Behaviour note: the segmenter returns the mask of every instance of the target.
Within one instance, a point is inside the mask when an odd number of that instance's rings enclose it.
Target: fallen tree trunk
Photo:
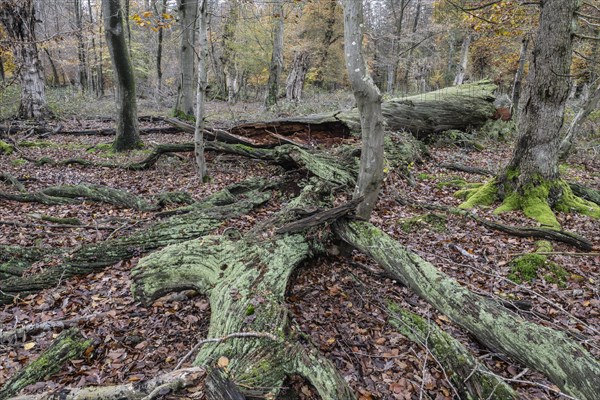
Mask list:
[[[46,377],[58,372],[65,363],[81,356],[91,343],[91,340],[85,340],[76,328],[71,328],[63,332],[55,339],[47,350],[40,354],[38,358],[23,368],[10,378],[0,389],[0,400],[5,400],[19,392],[23,387],[42,380]]]
[[[341,220],[334,225],[336,233],[346,242],[374,259],[391,275],[431,304],[440,312],[448,316],[452,321],[472,334],[482,343],[489,347],[512,357],[524,365],[544,373],[549,379],[566,393],[583,400],[594,400],[600,392],[600,363],[581,346],[573,342],[565,333],[531,323],[494,301],[471,292],[415,254],[410,252],[385,233],[368,222]]]
[[[46,205],[69,204],[77,204],[85,200],[110,204],[123,208],[128,208],[143,211],[150,211],[159,209],[163,203],[178,202],[190,203],[191,199],[189,195],[187,197],[180,193],[162,193],[157,196],[159,200],[156,202],[150,202],[143,198],[134,195],[125,191],[101,185],[85,184],[67,185],[54,186],[32,193],[12,193],[0,192],[0,199],[11,200],[21,202],[38,202]]]
[[[382,103],[382,111],[386,124],[386,131],[408,131],[419,139],[427,137],[443,131],[454,129],[464,131],[481,126],[493,116],[496,110],[493,104],[496,86],[488,81],[483,81],[475,83],[448,88],[437,91],[409,97],[393,99]],[[357,109],[346,111],[338,111],[327,113],[280,119],[272,121],[244,123],[230,129],[231,133],[265,145],[276,143],[271,134],[283,135],[299,143],[311,145],[328,141],[339,142],[360,131],[360,119]]]
[[[36,248],[27,248],[0,246],[0,275],[4,274],[8,278],[0,280],[0,304],[12,302],[16,297],[30,294],[55,285],[60,281],[76,275],[86,274],[155,249],[205,235],[220,225],[222,221],[237,217],[268,201],[271,195],[269,189],[275,184],[259,180],[252,180],[233,185],[189,207],[186,214],[173,216],[146,229],[128,236],[109,240],[95,244],[86,245],[74,250],[62,249],[42,251]],[[22,276],[23,272],[34,263],[48,257],[58,257],[61,263],[57,266],[48,268],[41,273],[29,276]]]
[[[507,400],[519,398],[516,392],[500,377],[492,373],[482,364],[457,340],[445,332],[434,323],[429,322],[415,314],[404,310],[393,302],[388,305],[391,316],[390,323],[409,339],[431,352],[434,358],[441,366],[448,376],[461,399],[472,399]]]
[[[279,237],[256,237],[252,233],[235,242],[223,236],[208,236],[199,241],[191,241],[169,246],[142,259],[132,272],[134,297],[146,304],[171,291],[192,288],[208,296],[212,312],[207,340],[196,356],[193,365],[208,369],[227,367],[227,374],[244,395],[256,398],[275,398],[288,375],[299,375],[305,377],[324,400],[354,399],[355,395],[330,361],[323,357],[313,345],[301,343],[301,334],[292,328],[285,300],[287,285],[293,271],[312,255],[321,251],[321,244],[310,240],[303,234],[289,234]],[[288,210],[316,205],[309,200],[320,202],[319,196],[330,190],[317,190],[308,184],[300,197],[289,203]],[[276,220],[286,220],[284,209]],[[215,400],[219,397],[208,394],[208,399]]]

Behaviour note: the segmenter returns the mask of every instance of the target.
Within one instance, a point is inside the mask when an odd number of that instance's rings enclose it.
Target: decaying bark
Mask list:
[[[366,222],[350,221],[345,220],[335,223],[335,231],[343,240],[374,259],[391,275],[431,304],[440,312],[446,315],[455,323],[468,331],[485,345],[510,356],[525,365],[543,373],[564,392],[583,400],[594,400],[600,392],[600,363],[581,346],[573,342],[565,333],[531,323],[492,300],[471,292],[418,256],[406,249],[378,228]]]
[[[195,80],[194,63],[195,57],[194,50],[196,42],[196,24],[198,5],[198,0],[177,0],[180,25],[180,49],[179,56],[181,76],[178,89],[179,90],[177,103],[175,107],[175,114],[181,113],[188,116],[194,115],[194,96]]]
[[[482,81],[418,95],[384,101],[381,107],[387,131],[408,131],[418,138],[425,138],[444,131],[454,129],[464,131],[481,126],[493,116],[496,110],[493,104],[496,86],[488,81]],[[271,132],[287,136],[302,135],[318,135],[322,133],[337,136],[346,137],[352,133],[359,133],[361,129],[359,113],[357,109],[327,113],[281,119],[272,121],[254,122],[237,125],[230,129],[231,133],[249,138]]]
[[[404,335],[412,341],[429,350],[435,359],[442,367],[458,393],[461,399],[472,399],[507,400],[519,398],[516,392],[505,382],[501,378],[490,371],[481,363],[457,340],[445,332],[434,323],[429,322],[416,314],[403,310],[398,305],[391,303],[388,308],[391,315],[390,323],[394,326]]]
[[[76,275],[87,274],[155,249],[205,235],[219,226],[221,222],[244,214],[268,200],[271,194],[268,188],[273,184],[258,180],[252,180],[230,186],[202,201],[187,207],[185,214],[172,216],[143,230],[124,237],[109,240],[95,244],[86,245],[74,250],[64,249],[43,251],[36,248],[25,248],[5,246],[0,246],[0,276],[4,275],[8,278],[0,280],[0,304],[11,302],[18,296],[24,296],[55,285],[60,281]],[[48,257],[56,257],[61,261],[57,266],[45,269],[42,273],[29,276],[22,275],[34,262],[42,260]]]
[[[0,388],[0,400],[7,399],[17,393],[26,386],[39,381],[59,371],[63,364],[73,359],[79,358],[92,342],[89,340],[85,340],[76,328],[71,328],[61,333],[52,343],[49,348],[45,351],[34,361],[30,363],[15,374]]]
[[[299,101],[301,98],[305,80],[309,67],[310,54],[306,51],[301,50],[294,53],[294,59],[288,76],[286,80],[286,99],[290,101]]]
[[[82,202],[82,199],[111,204],[119,207],[128,208],[144,211],[156,210],[160,206],[157,204],[153,204],[140,197],[134,195],[128,192],[112,188],[106,186],[87,184],[82,184],[78,185],[65,185],[49,187],[40,191],[31,193],[20,193],[16,194],[10,193],[0,192],[0,199],[10,200],[24,202],[36,202],[48,205],[67,204],[77,204]]]
[[[207,29],[208,9],[208,0],[200,0],[198,12],[198,34],[200,47],[198,61],[198,70],[195,117],[194,141],[195,149],[194,149],[196,165],[196,170],[199,178],[202,182],[206,176],[207,170],[204,152],[205,144],[203,133],[204,131],[205,106],[208,84],[208,33]]]

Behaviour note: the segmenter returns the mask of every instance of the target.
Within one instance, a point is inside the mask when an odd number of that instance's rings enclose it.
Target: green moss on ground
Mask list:
[[[21,147],[30,148],[42,148],[53,147],[57,146],[53,143],[48,141],[22,141],[17,144]]]
[[[497,187],[495,179],[493,179],[478,188],[466,189],[466,190],[457,192],[455,196],[460,196],[463,191],[466,201],[459,206],[459,208],[467,209],[472,208],[477,205],[486,206],[490,206],[496,201],[498,194]]]
[[[2,154],[9,155],[13,153],[14,149],[14,147],[8,143],[0,140],[0,154]]]
[[[536,241],[536,253],[527,254],[513,259],[510,263],[510,273],[507,278],[516,283],[530,282],[542,275],[545,282],[557,284],[564,287],[569,277],[568,272],[563,267],[556,263],[549,260],[546,255],[539,253],[545,253],[552,252],[553,248],[551,243],[547,241]]]
[[[428,214],[413,216],[415,217],[406,218],[398,220],[401,228],[404,232],[408,233],[420,230],[427,226],[436,232],[444,232],[446,229],[447,218],[443,215],[432,213],[426,213]]]
[[[11,163],[13,166],[18,167],[23,165],[27,163],[27,161],[25,159],[19,158],[11,161]]]

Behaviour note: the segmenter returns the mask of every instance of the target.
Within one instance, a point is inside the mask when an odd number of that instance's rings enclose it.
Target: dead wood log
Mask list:
[[[23,388],[28,385],[42,380],[46,377],[56,373],[61,369],[62,365],[71,360],[80,357],[89,346],[92,340],[85,340],[76,328],[71,328],[61,333],[52,343],[49,348],[42,353],[36,360],[30,363],[15,374],[0,388],[0,400],[7,399],[17,393]]]
[[[154,211],[166,204],[189,204],[193,202],[189,194],[181,192],[166,192],[156,195],[156,199],[152,202],[123,190],[113,188],[101,185],[87,184],[81,184],[77,185],[66,185],[54,186],[46,188],[37,192],[27,193],[12,193],[0,192],[0,199],[4,199],[21,202],[36,202],[48,205],[71,204],[78,204],[85,200],[109,204],[124,208],[128,208],[143,211]],[[51,220],[51,222],[65,223],[66,221]]]
[[[587,351],[568,337],[565,333],[529,322],[492,300],[471,292],[415,254],[409,251],[385,233],[368,222],[341,220],[334,224],[335,232],[347,243],[376,260],[387,272],[431,304],[440,312],[446,315],[455,323],[474,335],[480,342],[494,350],[510,356],[526,366],[544,373],[549,379],[566,393],[582,400],[594,400],[600,392],[600,363]]]
[[[276,230],[276,234],[295,233],[304,231],[316,226],[319,226],[336,220],[355,211],[357,206],[363,199],[361,196],[348,202],[340,206],[325,210],[307,212],[303,212],[304,215],[310,214],[302,219],[292,222]]]
[[[496,86],[488,81],[482,81],[476,83],[463,85],[414,96],[389,100],[382,103],[382,112],[387,125],[386,129],[392,131],[408,131],[418,138],[424,138],[443,131],[454,129],[464,131],[481,126],[494,115],[496,110],[493,104]],[[271,121],[244,123],[231,128],[230,132],[236,135],[245,137],[264,144],[275,143],[274,139],[269,137],[270,132],[285,136],[301,143],[312,144],[331,140],[348,138],[352,133],[360,133],[360,120],[356,108],[349,111],[341,111],[280,119]]]
[[[0,180],[8,183],[15,187],[18,191],[25,191],[25,187],[20,181],[18,178],[8,173],[0,173]]]
[[[92,399],[113,400],[156,400],[164,398],[168,395],[174,395],[182,389],[193,387],[201,387],[206,375],[202,368],[195,367],[180,369],[160,375],[147,381],[137,382],[114,386],[87,387],[79,388],[68,388],[62,389],[57,393],[46,393],[31,395],[25,395],[12,398],[11,400],[88,400]],[[200,391],[195,394],[201,394],[204,392]]]
[[[100,243],[87,245],[77,249],[62,249],[46,250],[8,246],[0,246],[0,276],[4,274],[8,278],[0,280],[0,304],[10,303],[18,296],[24,296],[55,285],[63,279],[100,270],[108,266],[158,248],[203,236],[220,225],[222,221],[237,217],[246,213],[269,200],[271,195],[269,190],[276,183],[259,180],[249,180],[229,187],[191,206],[187,214],[174,216],[153,225],[143,231],[137,231],[129,236],[108,240]],[[57,266],[48,268],[41,273],[22,277],[23,272],[35,262],[49,257],[57,257],[61,261]]]
[[[39,333],[57,329],[60,330],[76,326],[82,322],[104,317],[109,313],[98,313],[69,319],[59,320],[54,320],[30,324],[11,330],[6,330],[0,329],[0,344],[18,341],[24,341],[26,337]]]
[[[488,228],[500,231],[514,236],[523,237],[533,237],[548,240],[562,242],[576,247],[585,251],[590,251],[593,247],[593,243],[587,239],[575,233],[571,232],[542,227],[522,227],[505,225],[481,217],[464,209],[435,204],[429,204],[410,200],[402,198],[395,198],[399,204],[435,211],[441,211],[477,221]]]
[[[224,236],[206,236],[200,241],[190,241],[170,246],[141,259],[132,272],[134,297],[146,304],[172,291],[192,288],[208,296],[212,312],[208,334],[209,338],[229,337],[229,340],[216,340],[205,343],[196,356],[193,365],[209,369],[226,366],[229,379],[233,381],[243,395],[255,398],[275,397],[287,376],[296,374],[304,377],[313,385],[323,400],[356,399],[348,385],[329,360],[323,357],[313,345],[301,344],[299,333],[292,328],[285,300],[286,289],[292,272],[311,256],[322,249],[321,245],[308,239],[302,234],[290,234],[274,237],[257,236],[252,233],[235,241]],[[313,187],[309,185],[300,197],[289,203],[289,210],[322,205],[304,202],[313,195]],[[265,332],[260,337],[235,335],[235,332]],[[209,397],[215,400],[220,397]]]
[[[474,399],[507,400],[520,398],[516,392],[500,377],[490,371],[474,357],[468,349],[450,335],[445,332],[434,323],[429,322],[417,315],[403,309],[395,303],[390,303],[388,307],[391,318],[390,323],[409,339],[431,352],[434,358],[441,366],[457,391],[461,399]]]

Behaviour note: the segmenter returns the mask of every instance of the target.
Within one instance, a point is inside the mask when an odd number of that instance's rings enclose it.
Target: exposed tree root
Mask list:
[[[415,314],[404,310],[392,302],[388,307],[391,314],[390,323],[412,341],[429,350],[435,359],[445,371],[461,399],[486,399],[507,400],[519,398],[516,392],[500,377],[492,373],[482,364],[457,340],[445,332],[434,323],[429,322]]]
[[[53,341],[49,348],[45,351],[34,361],[23,368],[10,378],[0,389],[0,400],[7,399],[17,393],[23,388],[28,385],[42,380],[46,377],[58,372],[65,363],[73,359],[79,358],[92,342],[83,338],[77,329],[73,328],[64,331]]]
[[[20,193],[16,194],[0,192],[0,199],[12,200],[22,202],[36,202],[48,205],[67,204],[78,204],[85,200],[105,203],[114,205],[123,208],[128,208],[143,211],[150,211],[159,209],[165,203],[185,203],[189,204],[192,200],[189,195],[186,196],[182,193],[164,193],[159,195],[159,201],[151,203],[144,199],[125,191],[101,185],[85,184],[77,185],[63,185],[50,187],[34,193]]]
[[[173,216],[146,229],[126,237],[108,240],[97,244],[85,245],[78,249],[45,250],[34,248],[24,248],[0,246],[0,274],[12,276],[0,282],[0,304],[12,302],[15,297],[34,293],[42,289],[54,286],[63,279],[100,270],[108,266],[151,250],[205,235],[220,225],[223,221],[245,214],[255,207],[268,201],[271,195],[268,189],[275,184],[259,180],[252,180],[233,185],[189,207],[188,214]],[[50,256],[58,257],[61,263],[57,266],[48,268],[41,273],[30,276],[21,276],[33,263]]]
[[[480,223],[488,228],[501,231],[519,237],[533,237],[542,239],[562,242],[586,251],[590,251],[593,247],[592,242],[575,233],[547,228],[541,227],[521,227],[505,225],[483,218],[475,214],[463,209],[434,204],[424,203],[401,198],[395,200],[400,204],[435,211],[441,211],[471,219]]]
[[[15,187],[18,191],[25,191],[25,186],[20,182],[18,178],[10,174],[6,173],[0,173],[0,180],[8,183]]]
[[[235,337],[225,341],[206,343],[195,358],[194,365],[209,368],[215,368],[220,364],[227,364],[227,375],[240,389],[244,395],[255,397],[273,396],[278,393],[287,376],[297,374],[309,380],[324,400],[352,399],[356,398],[344,380],[329,361],[322,356],[311,344],[301,344],[301,335],[294,328],[289,319],[289,313],[285,304],[285,292],[292,271],[316,251],[320,251],[320,245],[309,241],[302,233],[260,240],[250,235],[235,242],[223,237],[205,237],[199,241],[191,241],[167,247],[142,259],[132,273],[134,281],[133,290],[136,298],[146,303],[170,291],[193,288],[208,296],[212,310],[208,338],[224,337],[236,332],[271,332],[277,340],[271,338]]]
[[[484,345],[508,355],[525,365],[543,373],[564,392],[583,400],[594,400],[600,392],[600,363],[581,346],[573,342],[565,333],[531,323],[494,301],[471,292],[415,254],[410,252],[378,228],[367,222],[340,220],[334,224],[336,233],[346,242],[374,259],[390,274],[431,304],[440,312],[446,315],[455,323],[474,335]]]

